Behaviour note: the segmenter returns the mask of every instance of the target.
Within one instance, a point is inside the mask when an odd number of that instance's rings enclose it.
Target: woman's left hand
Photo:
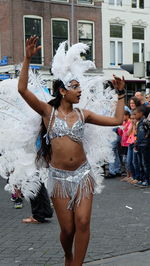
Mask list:
[[[119,91],[121,91],[125,89],[125,83],[124,76],[122,76],[122,79],[114,75],[113,74],[114,80],[113,78],[112,83],[115,89]]]

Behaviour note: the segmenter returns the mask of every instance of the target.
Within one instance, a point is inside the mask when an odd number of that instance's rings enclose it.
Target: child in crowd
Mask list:
[[[21,209],[23,206],[23,199],[24,197],[20,189],[17,189],[19,188],[15,185],[13,190],[14,190],[12,194],[11,195],[11,201],[14,202],[14,208],[17,209]],[[10,175],[8,172],[7,184],[9,184],[9,175]]]
[[[145,99],[145,105],[149,107],[150,107],[150,94],[146,94]]]
[[[137,134],[136,145],[135,147],[138,152],[139,159],[141,168],[141,181],[137,183],[142,187],[146,187],[150,185],[150,122],[147,118],[146,120],[144,115],[145,111],[145,108],[142,106],[139,107],[138,106],[135,113],[135,117],[138,122],[137,129]]]
[[[139,180],[140,176],[139,175],[139,166],[137,154],[137,151],[134,150],[134,147],[136,139],[136,124],[137,122],[135,118],[134,112],[133,112],[130,117],[131,125],[130,123],[129,129],[127,133],[128,137],[127,142],[129,144],[127,154],[127,168],[130,174],[130,178],[125,178],[124,181],[126,181],[132,184],[137,184]]]
[[[130,117],[130,112],[125,110],[124,113],[124,117],[123,124],[122,126],[118,128],[118,133],[121,137],[121,142],[122,158],[122,162],[124,163],[126,171],[127,171],[127,176],[129,179],[129,173],[127,169],[127,154],[129,143],[127,141],[129,136],[128,134],[129,128],[131,124]]]
[[[11,194],[11,201],[14,202],[14,208],[17,209],[21,209],[23,206],[23,193],[22,195],[20,188],[19,190],[17,186],[15,186],[14,189],[14,193]]]
[[[15,198],[16,196],[14,203],[14,208],[17,209],[21,209],[23,206],[23,198],[22,200],[23,196],[20,189],[19,190],[17,186],[16,185],[14,189],[15,193]]]

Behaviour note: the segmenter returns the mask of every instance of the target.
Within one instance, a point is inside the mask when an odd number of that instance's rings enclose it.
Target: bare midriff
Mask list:
[[[64,136],[62,137],[56,138],[52,140],[51,141],[51,145],[52,149],[51,158],[50,164],[54,167],[60,169],[73,171],[75,170],[86,161],[86,156],[83,147],[82,143],[79,143],[72,140],[68,136]]]

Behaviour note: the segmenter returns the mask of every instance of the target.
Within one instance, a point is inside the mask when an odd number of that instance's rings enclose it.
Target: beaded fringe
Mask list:
[[[69,201],[67,209],[68,209],[72,210],[76,204],[78,207],[82,199],[85,198],[89,198],[89,195],[94,193],[95,182],[92,176],[88,174],[82,178],[79,183],[72,182],[65,180],[60,180],[62,181],[55,179],[51,179],[51,191],[50,196],[56,198],[54,197],[67,198],[71,198]]]

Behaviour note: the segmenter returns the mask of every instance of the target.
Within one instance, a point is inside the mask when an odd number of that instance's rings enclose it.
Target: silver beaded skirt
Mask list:
[[[73,171],[68,170],[64,170],[52,167],[50,164],[49,169],[49,176],[47,186],[48,192],[51,197],[70,198],[67,209],[73,209],[75,205],[79,205],[82,198],[87,197],[92,193],[94,193],[95,182],[93,176],[91,169],[91,167],[87,161],[80,166],[80,167]]]

